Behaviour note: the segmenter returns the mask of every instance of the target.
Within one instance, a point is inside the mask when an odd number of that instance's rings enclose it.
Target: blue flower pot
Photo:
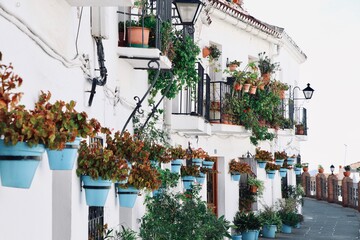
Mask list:
[[[0,139],[0,170],[1,182],[2,186],[18,188],[23,188],[27,189],[30,188],[32,181],[45,149],[43,145],[39,144],[33,147],[30,147],[26,144],[28,143],[20,142],[14,145],[5,145],[4,141]]]
[[[241,175],[239,174],[231,174],[231,179],[234,181],[240,181]]]
[[[295,173],[296,175],[300,175],[301,173],[301,168],[294,168]]]
[[[214,162],[210,161],[203,160],[205,161],[202,162],[202,166],[206,168],[211,169],[213,168]]]
[[[276,225],[264,225],[262,229],[262,233],[263,237],[268,238],[275,238],[276,233],[276,229],[277,229]]]
[[[280,168],[279,172],[281,177],[286,177],[287,171],[287,169],[285,168]]]
[[[133,187],[129,186],[128,188],[121,188],[119,187],[117,192],[119,196],[119,203],[121,207],[132,208],[134,207],[139,191],[139,190]]]
[[[261,168],[264,169],[266,165],[266,161],[258,161],[258,165],[260,169]]]
[[[255,239],[256,240],[258,240],[260,232],[260,230],[256,230]]]
[[[284,224],[282,224],[282,232],[285,233],[289,233],[287,234],[292,233],[292,227],[288,225]]]
[[[97,206],[102,207],[105,205],[108,194],[111,187],[112,181],[108,180],[104,180],[100,178],[95,180],[93,179],[89,176],[82,176],[83,186],[85,190],[86,202],[88,206]]]
[[[295,158],[287,158],[287,164],[289,165],[293,165],[295,161]]]
[[[196,177],[196,182],[200,183],[198,184],[203,184],[205,181],[205,174],[200,172],[199,175],[201,176]]]
[[[203,159],[197,158],[196,158],[192,159],[193,166],[194,165],[201,167],[202,165]]]
[[[232,240],[242,240],[242,235],[232,235]]]
[[[188,190],[192,188],[192,185],[195,181],[195,177],[193,176],[183,176],[182,179],[183,185],[185,190]]]
[[[299,223],[298,222],[295,226],[296,229],[300,229],[301,228],[301,224]]]
[[[267,170],[267,175],[269,179],[274,179],[276,171],[277,170]]]
[[[282,166],[284,162],[284,159],[276,159],[275,162],[276,165]]]
[[[255,230],[249,230],[241,233],[242,236],[242,240],[255,240],[255,239],[257,235],[257,231]]]
[[[70,142],[66,143],[65,148],[61,150],[53,150],[46,148],[46,151],[48,156],[49,166],[51,170],[72,170],[75,162],[79,145],[81,138],[77,138],[73,141],[75,142]]]
[[[182,159],[174,159],[176,160],[172,160],[171,165],[171,172],[176,173],[180,173],[181,166],[183,161]]]

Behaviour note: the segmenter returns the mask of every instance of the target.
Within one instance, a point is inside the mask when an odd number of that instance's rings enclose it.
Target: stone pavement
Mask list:
[[[303,209],[304,222],[302,224],[300,229],[293,229],[291,234],[277,233],[276,239],[308,240],[351,240],[360,239],[360,212],[351,208],[345,208],[337,204],[331,204],[324,201],[320,201],[309,198],[305,198]],[[259,237],[259,239],[267,239],[265,238]]]

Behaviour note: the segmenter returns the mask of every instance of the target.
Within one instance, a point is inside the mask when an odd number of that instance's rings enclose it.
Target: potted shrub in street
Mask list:
[[[294,198],[289,198],[291,197],[283,199],[277,201],[276,205],[277,205],[279,217],[281,218],[282,224],[282,230],[280,230],[284,233],[290,233],[292,232],[292,228],[296,226],[299,222],[300,220],[297,213],[296,208],[297,210],[297,200]]]
[[[277,229],[280,230],[282,225],[281,219],[279,215],[278,216],[278,211],[272,206],[267,206],[265,205],[263,210],[259,211],[259,216],[262,227],[262,233],[263,237],[268,238],[275,238]]]
[[[253,212],[252,211],[248,212],[242,211],[238,211],[235,215],[233,221],[235,236],[237,235],[241,235],[240,239],[245,240],[252,240],[257,238],[258,231],[260,230],[261,226],[260,218]],[[237,239],[235,238],[233,237],[233,239]]]
[[[271,161],[273,160],[273,156],[271,152],[264,150],[263,150],[258,147],[256,150],[255,159],[258,163],[259,168],[265,168],[267,162]]]
[[[239,181],[241,176],[240,174],[244,173],[253,174],[253,173],[249,164],[247,163],[238,161],[234,159],[232,159],[229,163],[229,172],[231,175],[231,179],[234,181]]]
[[[2,186],[20,188],[30,188],[35,173],[45,150],[44,141],[49,138],[54,131],[55,127],[54,123],[41,113],[27,110],[24,105],[18,105],[22,95],[22,92],[13,92],[14,89],[20,87],[22,83],[23,79],[13,72],[13,66],[10,64],[9,66],[5,65],[0,62],[0,150],[0,173]]]

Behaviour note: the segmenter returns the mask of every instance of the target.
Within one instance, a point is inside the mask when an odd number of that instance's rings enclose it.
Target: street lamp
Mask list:
[[[331,174],[331,175],[335,175],[333,173],[335,168],[334,165],[332,165],[330,166]]]
[[[305,98],[293,98],[295,97],[294,93],[295,89],[297,89],[301,90],[298,86],[294,87],[292,93],[292,99],[294,100],[307,99],[305,100],[311,99],[314,91],[315,90],[311,88],[309,83],[307,83],[307,87],[302,90]]]
[[[180,20],[183,25],[194,25],[201,11],[203,4],[201,1],[197,0],[174,0],[173,3],[175,6],[179,15]]]

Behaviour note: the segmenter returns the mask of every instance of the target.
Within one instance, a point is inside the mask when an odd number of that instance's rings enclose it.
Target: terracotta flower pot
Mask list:
[[[351,173],[350,171],[346,171],[344,173],[343,171],[343,175],[346,177],[349,177]]]
[[[323,173],[324,171],[324,169],[320,168],[318,170],[319,173]]]
[[[210,51],[211,52],[209,48],[208,47],[204,47],[202,50],[203,59],[204,58],[205,58],[210,55]]]
[[[250,94],[256,94],[257,86],[251,86],[250,89]]]
[[[308,172],[308,167],[303,167],[303,171],[306,172]]]
[[[229,66],[228,66],[230,71],[235,71],[238,66],[237,64],[229,64]]]
[[[251,85],[252,84],[244,84],[244,90],[243,88],[244,92],[249,92]]]
[[[253,193],[257,193],[257,189],[258,190],[257,186],[251,185],[250,188],[250,192]]]
[[[241,91],[242,88],[242,84],[236,83],[234,86],[234,90],[237,91]]]
[[[270,83],[270,73],[264,73],[266,74],[262,74],[262,77],[261,75],[264,84],[267,85]]]

